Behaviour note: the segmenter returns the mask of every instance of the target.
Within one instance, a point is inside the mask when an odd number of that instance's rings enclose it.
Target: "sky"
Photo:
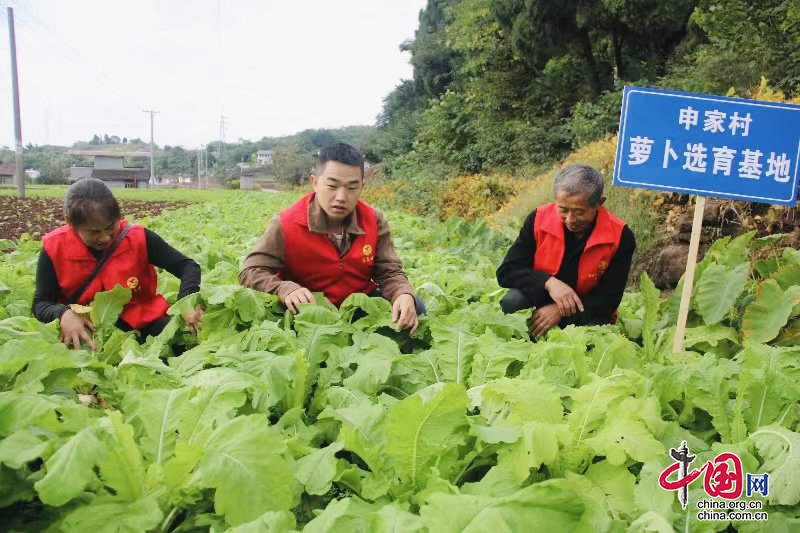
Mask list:
[[[400,44],[413,38],[425,0],[0,0],[0,146],[15,146],[7,7],[14,11],[23,143],[69,145],[78,140],[89,141],[95,133],[150,140],[150,115],[144,110],[155,110],[154,143],[191,148],[219,139],[224,116],[224,139],[229,142],[292,134],[307,129],[374,124],[385,96],[403,80],[413,77],[409,53],[400,51]]]

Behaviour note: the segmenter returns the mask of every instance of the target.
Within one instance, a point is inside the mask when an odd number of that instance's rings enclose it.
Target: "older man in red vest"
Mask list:
[[[349,294],[359,292],[374,296],[382,296],[392,302],[392,319],[399,328],[415,331],[418,324],[418,314],[424,313],[424,305],[414,293],[392,243],[389,226],[382,212],[361,201],[364,177],[364,160],[359,151],[346,143],[335,143],[320,150],[317,170],[310,177],[313,191],[271,219],[263,237],[245,260],[239,279],[242,285],[277,295],[291,312],[297,312],[299,303],[314,303],[312,292],[321,292],[338,307]]]
[[[616,321],[616,309],[620,302],[625,288],[635,247],[635,237],[628,226],[604,207],[603,180],[598,171],[586,165],[571,165],[561,170],[555,177],[553,187],[555,202],[541,206],[528,215],[519,234],[497,271],[497,278],[500,285],[511,290],[501,299],[501,306],[506,314],[533,307],[530,328],[533,337],[541,336],[554,326],[607,324]]]

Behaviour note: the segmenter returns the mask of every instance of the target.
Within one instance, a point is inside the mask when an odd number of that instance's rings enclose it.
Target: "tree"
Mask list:
[[[750,0],[702,0],[691,18],[690,30],[696,34],[687,53],[676,61],[673,70],[661,81],[664,86],[678,89],[725,94],[731,87],[740,94],[746,94],[749,89],[758,85],[762,76],[788,96],[800,95],[800,5],[794,0],[765,0],[757,2]]]
[[[36,182],[44,184],[64,184],[69,183],[67,179],[69,166],[75,162],[75,158],[66,154],[52,151],[47,151],[39,153],[37,158],[30,158],[29,161],[30,166],[40,171],[40,175]]]
[[[385,99],[378,125],[382,134],[380,146],[388,172],[403,176],[402,165],[417,165],[417,172],[440,164],[464,172],[477,172],[497,168],[513,169],[530,162],[545,162],[566,154],[578,136],[583,140],[608,130],[607,118],[615,115],[616,94],[624,82],[652,83],[669,70],[670,60],[684,52],[687,23],[694,7],[702,0],[464,0],[428,0],[413,42],[403,44],[411,53],[415,76],[396,87]],[[603,114],[603,127],[592,128],[584,122],[592,115]],[[581,124],[569,127],[574,111],[579,110]]]
[[[313,162],[313,158],[310,153],[302,151],[298,145],[290,145],[288,146],[283,146],[273,149],[273,174],[277,180],[283,183],[293,185],[300,185],[309,177]]]
[[[454,66],[458,60],[457,53],[446,45],[444,31],[450,21],[450,6],[456,3],[451,0],[428,0],[426,7],[420,12],[418,28],[415,32],[414,40],[403,43],[401,50],[411,52],[411,63],[414,68],[414,81],[417,92],[427,97],[435,97],[440,95],[447,89],[453,78]]]

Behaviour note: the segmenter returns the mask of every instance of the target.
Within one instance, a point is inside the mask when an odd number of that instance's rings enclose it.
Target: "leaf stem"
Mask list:
[[[175,516],[178,511],[178,507],[176,506],[172,508],[172,509],[165,519],[161,526],[160,530],[162,533],[166,533],[169,529],[173,520],[174,520]]]

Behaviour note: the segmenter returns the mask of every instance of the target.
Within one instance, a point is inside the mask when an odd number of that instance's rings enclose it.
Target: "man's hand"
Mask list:
[[[562,317],[558,307],[556,304],[549,304],[536,309],[533,313],[529,327],[529,331],[533,336],[538,337],[542,336],[550,329],[558,324]]]
[[[198,305],[195,308],[191,309],[184,314],[183,317],[185,323],[188,327],[191,333],[196,336],[201,325],[204,312],[202,306]]]
[[[554,302],[562,316],[572,316],[578,311],[584,312],[584,308],[580,299],[576,292],[570,286],[554,277],[550,277],[544,285],[545,288]]]
[[[401,329],[411,328],[410,333],[414,334],[418,326],[418,319],[416,311],[416,301],[413,295],[406,293],[396,298],[392,305],[392,321]]]
[[[313,294],[307,289],[303,287],[297,289],[286,296],[282,299],[282,303],[293,313],[298,313],[298,304],[305,303],[316,303]]]
[[[92,350],[96,350],[91,335],[87,332],[87,328],[94,333],[95,329],[91,321],[88,317],[81,316],[69,309],[62,314],[59,325],[61,334],[61,341],[68,346],[72,345],[75,350],[80,349],[81,341],[85,342]]]

